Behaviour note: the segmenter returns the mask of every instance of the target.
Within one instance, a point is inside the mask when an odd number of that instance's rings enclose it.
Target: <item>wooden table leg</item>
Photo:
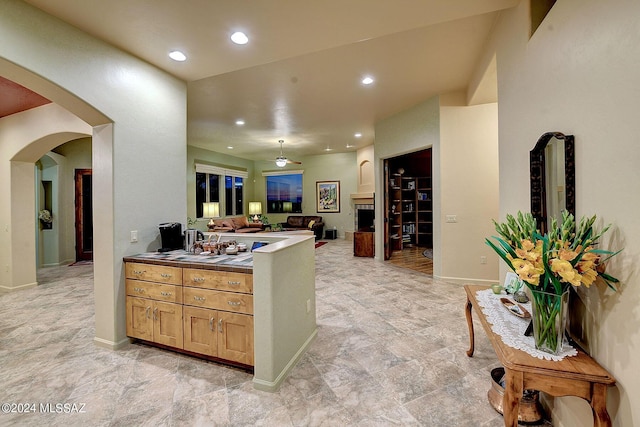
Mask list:
[[[466,353],[468,357],[472,357],[474,352],[474,330],[472,316],[472,304],[468,297],[467,300],[465,310],[466,317],[469,330],[470,346]]]
[[[590,403],[592,408],[594,419],[594,427],[611,427],[611,421],[606,407],[607,387],[605,384],[597,384],[593,384],[593,389]]]
[[[503,414],[505,427],[518,427],[519,404],[523,393],[523,373],[515,371],[505,368],[505,389],[503,399]]]

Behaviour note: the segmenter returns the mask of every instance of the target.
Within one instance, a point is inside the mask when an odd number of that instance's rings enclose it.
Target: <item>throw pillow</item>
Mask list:
[[[316,221],[312,220],[311,221],[310,220],[308,224],[308,228],[310,228],[310,229],[314,227],[312,226],[316,223],[314,222]]]

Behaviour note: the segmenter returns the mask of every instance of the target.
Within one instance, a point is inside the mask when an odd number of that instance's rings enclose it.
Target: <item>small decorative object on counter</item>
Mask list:
[[[525,291],[521,289],[514,293],[514,300],[519,303],[526,303],[530,300],[529,299]]]
[[[502,286],[498,284],[494,284],[490,286],[494,294],[500,294],[502,291]]]

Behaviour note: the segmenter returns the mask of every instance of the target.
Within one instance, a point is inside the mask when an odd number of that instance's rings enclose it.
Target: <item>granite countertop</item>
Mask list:
[[[245,273],[253,273],[253,254],[250,252],[240,252],[236,255],[196,255],[183,250],[176,250],[168,252],[151,252],[122,257],[124,262],[135,262],[168,266],[186,268],[194,268]]]

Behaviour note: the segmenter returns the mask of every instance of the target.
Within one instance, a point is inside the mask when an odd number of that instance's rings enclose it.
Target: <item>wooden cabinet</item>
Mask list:
[[[127,336],[231,362],[252,366],[254,361],[253,282],[252,274],[190,268],[174,267],[133,262],[127,262],[125,266],[126,282]]]
[[[359,232],[354,232],[354,256],[365,257],[374,257],[375,252],[374,241],[374,232],[361,232],[357,231]]]
[[[195,352],[252,366],[254,362],[253,340],[253,316],[209,309],[184,306],[184,349]]]
[[[126,263],[125,267],[126,283],[126,302],[127,318],[126,323],[127,335],[136,338],[181,349],[183,345],[182,324],[182,286],[182,269],[173,267],[138,263]]]
[[[182,305],[151,300],[151,299],[127,296],[126,302],[127,316],[126,328],[128,336],[181,349],[183,348],[182,311]]]
[[[185,286],[183,292],[185,308],[184,325],[184,345],[186,350],[201,352],[208,355],[248,365],[253,365],[254,359],[253,344],[254,340],[253,331],[253,281],[252,275],[208,270],[184,269]]]

